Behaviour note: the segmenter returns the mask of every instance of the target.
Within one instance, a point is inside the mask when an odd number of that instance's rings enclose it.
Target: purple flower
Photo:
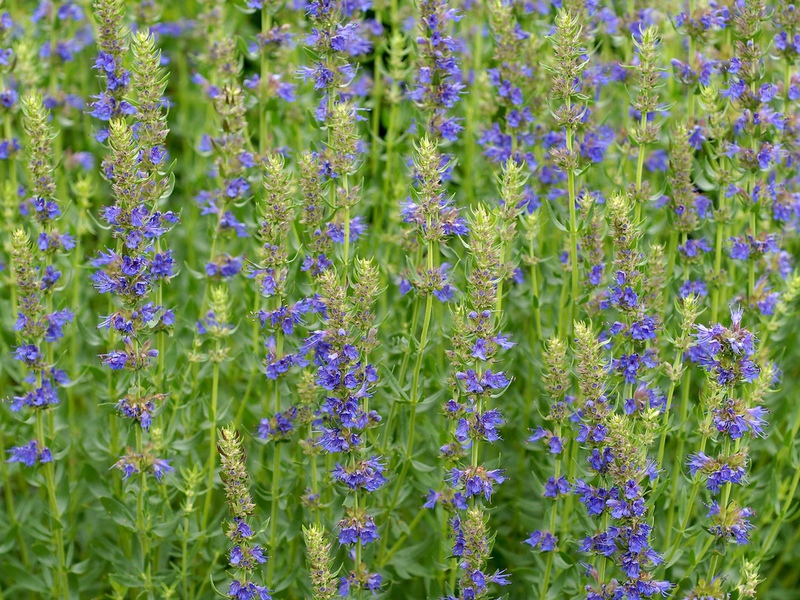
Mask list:
[[[538,548],[543,552],[551,552],[556,549],[559,538],[548,531],[535,531],[529,535],[529,537],[523,542],[529,545],[534,549]]]
[[[14,447],[7,451],[12,455],[6,462],[9,463],[18,462],[30,467],[34,466],[37,461],[43,464],[52,461],[52,455],[49,449],[45,447],[40,449],[39,443],[35,440],[33,440],[24,446]]]

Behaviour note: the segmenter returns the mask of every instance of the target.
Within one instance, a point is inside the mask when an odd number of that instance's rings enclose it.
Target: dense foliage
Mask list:
[[[800,226],[800,12],[785,0],[626,0],[293,0],[293,4],[260,0],[0,0],[0,456],[0,598],[391,598],[688,599],[800,599],[798,504],[800,406],[796,402]]]

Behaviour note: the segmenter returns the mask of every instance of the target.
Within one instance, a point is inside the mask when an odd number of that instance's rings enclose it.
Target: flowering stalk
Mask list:
[[[284,335],[293,332],[293,327],[300,321],[302,313],[311,309],[310,303],[300,302],[292,307],[285,306],[289,244],[288,235],[294,216],[294,209],[290,201],[290,191],[291,179],[284,169],[283,161],[278,155],[270,155],[266,160],[264,181],[265,195],[264,202],[259,204],[262,220],[259,235],[262,246],[260,250],[260,267],[253,274],[259,286],[259,297],[273,298],[274,310],[267,312],[260,309],[258,316],[263,325],[272,325],[274,332],[266,343],[272,355],[267,357],[267,378],[274,380],[274,419],[281,420],[294,413],[287,412],[285,416],[281,414],[280,382],[279,375],[286,372],[292,363],[305,365],[300,356],[284,355]],[[272,479],[272,496],[270,526],[270,548],[277,549],[279,490],[282,444],[274,444]],[[277,432],[270,427],[267,431],[280,442],[280,437],[291,432],[291,425],[280,423]],[[272,585],[275,561],[268,566],[267,585]]]
[[[638,78],[638,85],[637,96],[631,105],[633,109],[639,116],[639,121],[631,136],[634,143],[638,144],[638,153],[635,186],[635,213],[634,222],[639,223],[641,219],[641,207],[649,198],[651,194],[649,186],[643,187],[643,177],[645,153],[648,144],[653,144],[658,141],[659,125],[649,122],[659,109],[657,89],[659,85],[660,71],[656,64],[659,41],[656,27],[650,27],[640,33],[641,38],[637,40],[636,31],[633,37],[638,63],[635,67]]]
[[[480,501],[481,496],[489,503],[496,488],[506,480],[503,469],[487,469],[483,463],[481,441],[492,443],[500,439],[497,428],[505,422],[499,410],[488,406],[490,396],[502,393],[510,382],[505,373],[487,368],[497,362],[497,353],[514,345],[499,329],[499,318],[494,313],[497,309],[497,282],[502,271],[499,256],[500,247],[497,217],[480,207],[474,210],[470,224],[469,252],[472,265],[468,279],[467,298],[457,309],[453,329],[453,349],[448,351],[448,357],[457,369],[450,383],[453,396],[445,405],[445,415],[456,424],[451,433],[455,440],[442,447],[439,452],[451,468],[448,477],[449,489],[442,492],[431,490],[425,506],[432,509],[440,501],[453,515],[450,521],[454,537],[453,556],[457,558],[463,573],[458,585],[464,598],[486,598],[489,584],[508,585],[508,576],[500,571],[488,577],[484,572],[490,549],[487,536],[485,511]]]
[[[585,51],[581,46],[581,26],[576,16],[563,10],[557,14],[555,35],[549,38],[553,45],[553,64],[549,68],[553,74],[553,98],[564,102],[554,111],[557,127],[565,129],[566,139],[566,148],[552,151],[557,167],[567,173],[568,185],[569,234],[570,239],[569,254],[571,278],[571,292],[570,307],[561,308],[568,312],[568,317],[563,320],[570,328],[577,315],[577,309],[579,298],[578,230],[575,180],[578,167],[578,156],[575,152],[574,143],[575,132],[587,109],[582,103],[583,97],[577,88],[581,73],[586,66]]]
[[[62,275],[54,263],[54,257],[75,247],[74,239],[70,234],[58,232],[55,223],[61,216],[61,210],[56,199],[52,147],[53,132],[40,96],[31,95],[23,99],[23,126],[26,132],[30,197],[21,205],[21,212],[30,216],[36,224],[38,257],[33,254],[28,233],[20,228],[13,232],[11,241],[14,281],[19,303],[15,329],[19,334],[20,345],[15,350],[15,359],[22,362],[29,372],[24,381],[30,389],[22,396],[14,397],[10,410],[17,412],[27,405],[36,413],[36,438],[26,445],[12,448],[9,462],[19,462],[31,467],[38,462],[43,465],[51,523],[50,528],[52,550],[57,558],[57,568],[54,580],[54,592],[58,598],[68,596],[67,565],[63,535],[63,521],[56,497],[56,473],[52,454],[47,441],[55,435],[52,407],[60,403],[56,387],[69,383],[66,373],[55,366],[53,344],[63,337],[63,328],[74,319],[70,309],[54,310],[52,296]],[[48,430],[46,434],[44,421],[45,411],[48,417]]]
[[[553,499],[553,503],[550,509],[549,529],[533,531],[525,542],[533,548],[548,553],[544,575],[540,589],[540,599],[545,600],[548,592],[554,557],[559,539],[556,534],[558,517],[558,500],[561,496],[559,486],[563,489],[566,480],[562,478],[562,454],[564,450],[564,434],[569,430],[565,426],[570,415],[569,404],[572,398],[567,396],[570,385],[570,365],[565,344],[557,337],[548,339],[544,355],[546,367],[544,377],[545,387],[551,403],[546,419],[553,422],[553,430],[537,427],[529,438],[528,442],[546,441],[549,452],[555,456],[555,464],[554,475],[548,479],[545,489],[545,497]]]
[[[341,484],[352,496],[352,504],[338,524],[340,545],[354,546],[354,569],[340,579],[340,594],[346,596],[352,591],[364,589],[376,591],[381,587],[381,574],[370,572],[362,560],[362,548],[379,538],[374,518],[367,512],[366,499],[360,494],[374,492],[386,483],[383,457],[368,454],[364,447],[369,429],[376,427],[381,417],[367,404],[378,377],[376,368],[366,361],[375,344],[371,303],[377,292],[377,272],[369,261],[356,260],[355,276],[350,284],[354,294],[349,295],[332,269],[320,274],[320,284],[326,311],[326,329],[313,334],[308,345],[314,349],[317,368],[317,384],[328,391],[320,409],[320,429],[315,443],[330,455],[342,453],[349,459],[347,465],[337,463],[331,471],[333,481]]]
[[[197,324],[197,332],[199,336],[207,336],[213,340],[213,348],[204,358],[212,363],[212,382],[209,412],[210,427],[208,455],[206,467],[206,487],[204,507],[202,514],[201,529],[205,530],[211,513],[216,465],[215,459],[217,447],[216,438],[216,428],[219,398],[220,376],[220,365],[228,358],[230,350],[227,338],[233,334],[234,329],[230,322],[231,318],[230,305],[227,288],[222,285],[211,287],[211,298],[208,311],[203,319],[199,320]]]
[[[134,114],[136,109],[125,98],[131,77],[129,72],[124,66],[125,43],[126,31],[123,26],[125,4],[123,0],[97,0],[94,4],[95,18],[99,26],[97,44],[99,51],[93,68],[97,70],[106,84],[106,88],[92,104],[92,116],[104,122]],[[109,138],[109,127],[104,127],[95,134],[97,141],[104,142]]]
[[[31,371],[26,380],[34,388],[23,396],[15,397],[10,408],[17,413],[26,405],[36,412],[36,425],[35,438],[25,445],[13,447],[8,451],[11,455],[7,462],[18,462],[32,468],[38,463],[43,465],[45,472],[45,480],[51,523],[50,528],[52,549],[58,560],[58,568],[54,581],[54,592],[58,598],[68,597],[68,589],[61,514],[56,499],[56,488],[52,453],[47,444],[43,412],[60,402],[55,385],[66,383],[65,374],[47,362],[47,356],[52,357],[52,353],[39,351],[46,341],[54,342],[61,337],[63,326],[71,320],[71,313],[67,311],[47,314],[40,295],[42,290],[49,290],[51,286],[37,278],[28,234],[20,228],[14,234],[12,241],[12,256],[15,272],[15,284],[19,289],[20,311],[15,328],[22,332],[21,336],[24,343],[16,349],[15,358],[25,363]]]
[[[117,241],[116,249],[102,252],[91,263],[97,269],[91,277],[98,293],[108,293],[113,300],[111,314],[104,317],[98,327],[110,331],[109,343],[114,343],[116,334],[121,337],[122,348],[110,348],[106,354],[100,355],[102,362],[112,373],[127,372],[128,391],[116,404],[119,415],[134,421],[135,444],[113,465],[124,473],[124,480],[139,474],[137,505],[137,525],[144,564],[142,568],[145,589],[151,589],[149,544],[149,518],[146,512],[147,475],[153,475],[160,484],[165,474],[173,470],[168,460],[159,458],[161,432],[160,427],[150,431],[158,405],[166,398],[166,394],[157,390],[155,378],[149,372],[152,361],[159,354],[150,336],[171,327],[175,319],[173,311],[148,300],[148,295],[163,281],[172,277],[173,262],[167,252],[158,252],[154,244],[179,220],[173,212],[158,210],[148,192],[151,180],[140,175],[147,165],[142,146],[134,139],[132,129],[121,118],[109,121],[108,138],[110,154],[103,162],[103,172],[110,184],[115,204],[103,208],[101,216]],[[143,432],[150,432],[154,442],[145,443]]]
[[[326,541],[326,534],[325,529],[317,525],[302,529],[306,546],[308,570],[311,578],[313,591],[312,600],[330,600],[338,594],[335,577],[332,571],[332,562],[330,556],[331,544]]]
[[[749,531],[753,526],[749,520],[754,511],[730,500],[733,485],[744,485],[746,481],[746,449],[741,446],[746,436],[762,437],[767,424],[764,418],[767,412],[761,405],[774,377],[772,366],[762,369],[755,363],[756,337],[741,325],[742,311],[735,309],[731,311],[731,328],[716,324],[709,327],[698,325],[694,344],[689,351],[689,359],[707,371],[709,389],[706,397],[703,435],[699,450],[688,457],[687,464],[692,477],[702,476],[705,480],[706,487],[713,497],[722,492],[721,501],[712,500],[708,507],[712,524],[709,530],[719,541],[741,545],[749,542]],[[678,538],[682,539],[702,478],[697,478],[693,484],[691,498]],[[719,554],[715,553],[709,572],[709,580],[713,581],[719,573]],[[716,457],[706,454],[708,441],[722,446],[720,454]],[[755,383],[744,389],[740,398],[735,388],[746,383]]]
[[[137,144],[139,151],[139,176],[143,202],[151,206],[157,206],[170,188],[170,170],[165,164],[167,159],[166,141],[168,130],[164,95],[167,84],[167,76],[161,68],[161,51],[156,47],[154,35],[147,29],[136,32],[131,41],[133,60],[132,89],[136,95],[130,103],[136,108]],[[171,249],[162,250],[160,237],[156,237],[154,249],[162,269],[168,274],[159,280],[156,290],[156,304],[163,305],[163,283],[174,275],[175,260]],[[158,366],[156,380],[159,386],[164,386],[165,344],[165,328],[157,332]]]
[[[236,600],[271,600],[271,596],[267,588],[258,584],[252,580],[252,573],[268,559],[260,546],[252,541],[255,534],[249,522],[256,510],[249,491],[250,480],[246,465],[246,455],[240,435],[234,428],[227,427],[219,430],[220,475],[223,481],[226,500],[232,519],[228,521],[226,534],[231,544],[228,557],[229,565],[234,571],[227,596]]]
[[[448,116],[447,111],[455,107],[465,86],[460,82],[460,70],[456,53],[457,43],[448,30],[456,22],[460,21],[462,16],[457,8],[450,8],[446,0],[423,0],[419,5],[419,23],[421,35],[417,37],[417,54],[420,60],[418,69],[415,74],[414,85],[409,92],[410,99],[418,104],[423,114],[427,133],[433,138],[449,141],[456,141],[463,127],[459,118]]]
[[[517,221],[525,205],[525,186],[528,176],[523,172],[524,166],[510,157],[503,166],[501,173],[496,179],[500,194],[500,201],[494,210],[497,223],[497,232],[499,257],[497,291],[495,310],[495,318],[499,320],[502,315],[505,283],[512,280],[514,269],[510,259],[517,233]]]
[[[399,284],[400,294],[406,294],[413,290],[425,297],[425,306],[421,333],[418,341],[411,386],[411,407],[408,436],[406,442],[406,459],[396,483],[395,493],[388,509],[390,513],[403,484],[414,450],[417,406],[421,395],[421,383],[422,366],[430,330],[434,299],[445,303],[454,297],[455,289],[448,279],[449,263],[440,263],[440,248],[451,235],[463,236],[468,232],[466,223],[445,193],[443,179],[448,167],[439,153],[436,142],[426,136],[420,141],[414,160],[417,187],[414,191],[415,199],[408,198],[400,208],[405,222],[414,226],[410,234],[412,242],[417,248],[414,272],[403,272]],[[393,405],[387,426],[388,437],[397,406]],[[401,369],[400,377],[406,373]]]

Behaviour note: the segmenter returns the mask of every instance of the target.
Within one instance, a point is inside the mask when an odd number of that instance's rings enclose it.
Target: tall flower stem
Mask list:
[[[638,154],[636,176],[636,189],[638,194],[642,188],[644,158],[646,147],[646,143],[641,143],[639,147]],[[634,224],[638,226],[641,220],[642,204],[641,199],[635,203],[635,209]],[[646,125],[646,115],[642,113],[640,120],[639,130],[644,132]]]
[[[419,323],[420,307],[420,300],[418,295],[415,295],[413,302],[411,325],[409,329],[409,351],[404,354],[397,380],[402,383],[405,379],[410,361],[411,351],[411,341],[414,337]],[[399,402],[393,402],[391,406],[386,425],[384,428],[384,438],[382,446],[382,452],[384,453],[388,450],[388,446],[391,441],[391,434],[393,429],[393,425],[399,410]]]
[[[259,152],[263,156],[266,149],[267,133],[267,109],[265,103],[266,100],[263,88],[259,94],[258,104],[259,122]],[[266,49],[262,49],[260,55],[260,75],[259,86],[265,87],[269,77],[267,52]],[[261,10],[261,33],[266,36],[271,27],[271,17],[269,13],[269,3],[263,3]]]
[[[572,326],[577,316],[577,306],[579,291],[578,248],[578,233],[577,212],[575,204],[576,199],[575,182],[575,174],[574,169],[569,168],[567,173],[568,181],[568,195],[570,226],[569,228],[570,242],[569,252],[571,272],[571,300],[569,313],[570,317],[569,321],[570,333],[572,330]],[[571,127],[567,127],[566,132],[566,146],[569,153],[573,152],[574,139],[573,141],[574,132]],[[568,110],[572,103],[567,98]]]
[[[719,510],[727,512],[733,484],[731,483],[727,483],[723,486],[722,497]],[[712,560],[709,572],[709,578],[712,579],[717,576],[717,572],[720,567],[720,553],[715,553]],[[723,456],[728,457],[731,452],[731,444],[730,439],[726,436],[723,448]],[[736,439],[734,452],[738,452],[740,447],[740,439]],[[699,563],[699,557],[696,563]]]
[[[694,513],[694,506],[701,484],[700,479],[695,479],[692,484],[689,501],[686,507],[686,512],[681,522],[680,529],[674,543],[670,547],[668,543],[669,551],[663,564],[669,564],[682,543],[685,543],[685,534],[690,520]],[[675,512],[675,504],[677,501],[677,490],[680,479],[677,475],[680,469],[682,454],[678,454],[676,460],[676,475],[673,480],[673,487],[670,502],[670,513]],[[708,439],[704,434],[701,439],[699,451],[702,453],[705,449]],[[703,426],[706,431],[710,423],[710,418],[708,416]],[[672,513],[668,518],[668,524],[672,524]],[[688,390],[685,390],[685,395],[688,399]],[[671,533],[671,525],[667,531]],[[679,450],[683,450],[682,449],[679,443]]]
[[[411,403],[411,410],[409,418],[409,430],[406,445],[405,458],[395,485],[395,489],[386,512],[390,516],[398,501],[400,492],[403,486],[413,455],[416,425],[416,416],[420,395],[420,382],[424,352],[427,345],[433,307],[433,295],[430,290],[426,296],[422,330],[417,347],[417,351],[412,378]],[[427,241],[427,267],[429,271],[433,270],[435,264],[434,257],[438,249],[436,243],[432,241]],[[380,548],[378,561],[381,565],[387,548],[388,536],[384,536]]]
[[[274,554],[277,550],[278,530],[278,517],[280,486],[281,461],[282,443],[276,441],[273,456],[271,491],[270,539],[269,537],[270,548]],[[279,380],[275,379],[274,408],[277,414],[281,410]],[[277,561],[273,558],[273,560],[269,561],[267,572],[267,587],[273,586],[274,570],[274,566]],[[276,352],[277,356],[283,356],[283,336],[281,332],[276,332]]]
[[[722,287],[721,274],[723,241],[725,237],[725,225],[717,222],[715,242],[715,258],[714,275],[715,279],[712,300],[712,311],[711,318],[712,322],[717,322],[718,318],[721,296]],[[725,193],[720,189],[719,196],[719,201],[718,214],[724,214],[725,210]]]
[[[209,445],[209,455],[206,469],[207,473],[207,487],[203,513],[201,530],[205,530],[208,523],[212,503],[217,449],[216,437],[217,429],[216,425],[218,404],[220,363],[218,359],[221,349],[221,340],[217,338],[215,343],[215,361],[213,367],[211,403],[209,417],[210,422]]]
[[[660,467],[663,461],[666,444],[666,439],[669,432],[669,423],[670,411],[675,390],[679,379],[683,382],[684,388],[688,388],[689,383],[687,375],[684,371],[679,377],[678,374],[683,358],[683,352],[680,348],[676,353],[674,362],[672,366],[672,375],[669,389],[667,395],[662,426],[663,429],[659,444],[659,449],[656,464]],[[680,424],[681,428],[685,424],[681,420]],[[680,454],[678,458],[680,461]]]
[[[541,587],[540,600],[546,600],[549,587],[555,551],[550,551],[548,555],[546,563],[545,572]],[[553,499],[553,503],[550,511],[549,530],[551,533],[555,531],[558,513],[557,504],[557,499]],[[561,460],[557,457],[555,467],[554,477],[557,482],[561,474]],[[556,429],[554,435],[561,437],[561,429],[559,424]]]
[[[475,171],[476,140],[475,131],[476,116],[479,110],[480,94],[472,93],[469,99],[466,112],[465,143],[465,169],[464,186],[468,203],[472,205],[475,200]],[[473,62],[472,69],[475,74],[482,72],[483,34],[483,15],[478,15],[477,25],[473,40]],[[480,10],[481,5],[476,4],[473,9]]]
[[[424,349],[427,344],[427,338],[431,319],[433,296],[429,293],[426,298],[426,305],[422,331],[417,349],[417,356],[412,381],[411,413],[409,420],[409,431],[406,446],[405,459],[396,483],[392,498],[386,509],[386,514],[391,514],[397,504],[412,458],[415,433],[417,407],[419,399],[419,382],[421,371],[421,366]],[[386,550],[387,536],[384,536],[379,555],[382,558]],[[379,557],[379,563],[383,560]]]
[[[143,470],[140,474],[139,478],[140,482],[137,497],[137,502],[136,525],[139,536],[144,566],[145,585],[144,589],[149,592],[152,588],[151,579],[151,567],[150,544],[148,532],[146,511],[147,485],[147,473]],[[135,425],[136,437],[136,447],[140,452],[144,447],[142,429],[139,425]]]
[[[416,415],[420,394],[420,381],[424,351],[427,345],[433,305],[433,296],[430,292],[426,298],[425,311],[422,330],[417,350],[417,354],[412,381],[412,386],[411,409],[408,438],[406,446],[406,457],[409,462],[413,454],[413,449],[415,434]],[[432,258],[429,253],[429,269],[432,269]]]
[[[531,236],[529,242],[529,253],[531,261],[530,269],[531,285],[531,290],[533,298],[533,309],[536,337],[537,342],[540,344],[544,341],[542,326],[540,303],[540,297],[539,274],[538,264],[535,252],[534,238]],[[532,342],[531,348],[532,350],[536,347]]]
[[[54,466],[54,461],[51,460],[43,465],[50,516],[50,523],[51,543],[56,553],[57,559],[57,573],[54,579],[54,586],[53,593],[55,598],[68,598],[69,594],[63,536],[63,525],[57,499]],[[45,445],[45,432],[43,411],[39,410],[36,414],[36,424],[37,438],[41,444]]]

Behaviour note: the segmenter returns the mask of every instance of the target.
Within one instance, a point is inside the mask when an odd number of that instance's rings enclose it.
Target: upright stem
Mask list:
[[[548,553],[545,572],[540,595],[540,600],[545,600],[548,592],[553,562],[553,557],[555,550]],[[550,513],[549,532],[554,535],[558,513],[557,504],[558,499],[554,498]],[[554,476],[556,481],[560,478],[561,461],[558,456],[556,459]],[[559,424],[556,429],[555,435],[561,437],[561,429]]]
[[[220,354],[221,347],[221,343],[218,337],[215,344],[215,359],[213,368],[211,404],[209,417],[210,423],[209,448],[208,446],[209,455],[207,465],[207,487],[203,513],[201,530],[204,531],[207,526],[212,503],[217,450],[216,445],[216,427],[218,400],[219,384],[219,376],[220,364],[218,359]]]
[[[145,586],[145,590],[151,590],[150,577],[151,566],[150,563],[150,552],[146,512],[147,474],[143,469],[139,477],[140,484],[137,496],[137,504],[136,523],[139,536],[144,564]],[[136,433],[136,448],[140,453],[143,449],[143,439],[141,426],[134,425]]]
[[[270,543],[270,547],[273,553],[273,557],[268,563],[267,585],[271,586],[273,583],[274,572],[276,560],[278,531],[277,527],[279,503],[281,460],[282,443],[276,441],[274,450],[273,459],[271,489]],[[281,407],[279,381],[276,379],[274,394],[274,409],[275,413],[280,412]],[[283,336],[281,332],[276,332],[276,352],[279,357],[283,354]]]
[[[795,499],[794,497],[800,480],[800,468],[796,468],[793,478],[786,496],[782,510],[772,527],[756,559],[756,563],[760,563],[773,544],[782,525],[783,525]]]
[[[413,455],[413,446],[415,434],[415,426],[417,405],[419,401],[420,393],[420,381],[424,352],[427,345],[433,305],[433,294],[429,292],[426,297],[426,301],[422,332],[418,346],[412,381],[411,414],[410,418],[409,435],[407,443],[406,454],[408,462]],[[436,243],[432,241],[427,241],[427,268],[430,272],[434,269],[435,261],[435,253],[439,251]]]
[[[639,147],[636,176],[636,188],[637,194],[641,193],[643,174],[644,158],[646,147],[646,143],[642,143]],[[642,208],[641,203],[641,198],[638,198],[635,207],[635,219],[634,223],[636,227],[640,224]],[[640,118],[640,132],[644,132],[646,125],[646,115],[643,113]]]
[[[723,486],[722,497],[720,505],[720,510],[723,515],[727,517],[728,506],[733,483],[727,483]],[[709,572],[709,578],[712,579],[716,576],[717,571],[720,566],[720,554],[716,553],[713,558]],[[730,448],[731,444],[730,439],[726,437],[723,449],[723,457],[727,459],[730,454]],[[739,441],[737,438],[736,443],[736,451],[738,451],[739,445]]]
[[[701,483],[696,477],[692,484],[689,502],[688,502],[685,515],[681,522],[679,533],[671,546],[664,564],[669,564],[681,544],[685,542],[685,534],[690,520],[694,513],[694,506],[699,490]],[[677,475],[681,464],[681,459],[680,455],[676,461],[676,475],[673,479],[673,485],[670,503],[670,512],[674,511],[677,498],[677,490],[680,479]],[[705,435],[702,435],[699,452],[704,452],[708,439]],[[707,431],[710,421],[710,417],[707,417],[703,429]],[[667,521],[672,523],[672,514]],[[682,441],[683,436],[679,437]],[[688,396],[688,392],[684,393]]]
[[[273,554],[272,558],[268,561],[267,586],[272,586],[273,582],[277,551],[277,526],[279,502],[279,495],[280,467],[282,444],[276,441],[273,457],[273,470],[271,490],[270,542],[270,547]]]
[[[411,402],[411,409],[408,438],[406,444],[406,456],[395,486],[394,492],[386,513],[390,515],[396,505],[412,459],[416,424],[416,415],[420,394],[420,381],[424,351],[427,344],[433,306],[433,295],[429,292],[426,297],[425,311],[422,330],[418,346],[412,379]],[[428,240],[427,247],[427,266],[430,271],[434,268],[434,254],[437,250],[436,244]],[[379,553],[379,564],[386,551],[387,537],[385,535]]]
[[[713,288],[712,305],[712,312],[711,319],[714,324],[718,321],[718,317],[720,305],[722,281],[721,275],[722,259],[722,253],[725,227],[723,223],[716,223],[715,254],[715,260],[714,275],[715,279]],[[725,199],[725,193],[721,189],[719,192],[719,201],[718,214],[724,215]]]
[[[57,500],[54,467],[54,460],[43,464],[50,516],[50,525],[51,543],[57,554],[58,566],[57,575],[54,579],[54,586],[53,593],[55,598],[68,598],[68,587],[66,567],[66,561],[63,538],[63,526]],[[45,447],[46,443],[43,410],[36,410],[36,427],[38,442]]]
[[[532,262],[530,266],[531,286],[534,302],[533,310],[536,334],[538,343],[541,344],[543,341],[542,323],[541,318],[539,287],[538,268],[533,237],[530,238],[529,245],[529,249],[530,257]],[[532,351],[534,347],[532,344]]]
[[[685,436],[681,430],[678,436],[678,444],[675,456],[669,507],[667,519],[667,534],[665,546],[669,548],[672,537],[672,526],[674,522],[676,511],[677,494],[681,477],[681,473],[685,442]],[[691,378],[690,374],[687,370],[683,375],[684,381],[682,381],[682,395],[679,422],[682,429],[688,417],[688,408]]]
[[[406,457],[410,460],[413,454],[413,448],[415,433],[416,412],[420,394],[419,385],[424,349],[426,347],[430,324],[433,304],[433,295],[429,293],[426,298],[425,312],[423,322],[423,326],[414,369],[412,384],[411,414],[410,418],[409,433],[406,450]]]
[[[465,162],[464,185],[467,200],[470,205],[475,201],[475,153],[476,146],[475,131],[475,122],[481,94],[473,93],[469,97],[466,112],[465,143]],[[483,34],[482,29],[482,19],[477,19],[478,26],[473,39],[473,76],[477,79],[477,74],[481,72]],[[480,5],[476,3],[475,8],[480,10]]]
[[[268,68],[267,52],[265,48],[261,48],[260,57],[260,74],[258,103],[259,123],[259,153],[263,156],[266,150],[267,134],[266,88],[269,75]],[[269,3],[264,3],[261,10],[261,26],[262,34],[266,35],[271,26],[271,18],[269,12]]]
[[[666,281],[669,282],[672,280],[676,259],[678,240],[678,231],[675,229],[671,229],[667,250],[668,264],[667,262]],[[669,307],[669,302],[663,303],[666,311]]]
[[[571,167],[567,172],[568,178],[568,195],[570,222],[569,235],[570,233],[570,245],[569,249],[571,272],[571,288],[570,317],[569,330],[571,333],[577,313],[577,305],[579,293],[578,245],[578,237],[577,214],[575,203],[575,175],[574,171]],[[566,144],[568,152],[571,154],[573,150],[573,138],[574,132],[571,127],[567,127],[566,132]],[[566,104],[570,105],[569,98]]]
[[[681,378],[673,378],[670,383],[665,406],[663,421],[662,425],[663,429],[659,445],[659,450],[656,464],[659,469],[662,464],[669,427],[669,423],[670,411],[677,381],[685,376],[685,373],[681,373]],[[676,353],[673,365],[673,373],[677,372],[681,365],[683,358],[683,351],[679,349]],[[688,381],[684,384],[688,387]],[[684,424],[681,421],[681,426]]]

